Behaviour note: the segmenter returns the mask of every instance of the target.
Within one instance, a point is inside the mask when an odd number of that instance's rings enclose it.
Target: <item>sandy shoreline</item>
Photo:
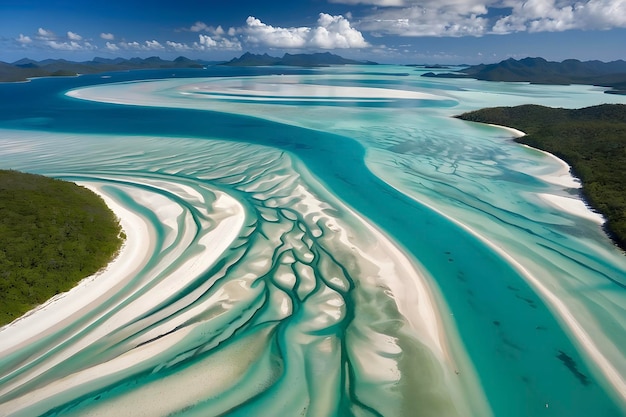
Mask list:
[[[198,252],[173,268],[172,257],[177,260],[195,239],[198,232],[193,221],[188,220],[180,231],[176,220],[180,215],[178,205],[164,203],[164,197],[157,193],[142,192],[134,188],[134,199],[156,214],[160,223],[168,225],[178,238],[163,238],[171,243],[169,256],[159,256],[159,262],[154,263],[157,236],[149,221],[125,207],[107,194],[100,183],[78,182],[83,186],[99,194],[118,218],[127,238],[117,257],[101,271],[84,279],[73,289],[57,296],[0,330],[0,356],[4,357],[28,348],[49,335],[62,336],[61,344],[40,352],[18,367],[26,366],[40,355],[41,363],[5,383],[0,389],[0,395],[6,395],[61,365],[69,358],[106,340],[111,333],[122,332],[156,304],[180,290],[187,282],[203,273],[238,236],[245,219],[244,208],[233,198],[216,190],[214,201],[208,205],[213,212],[207,216],[219,220],[216,226],[205,229],[197,244],[206,248],[208,252]],[[107,383],[115,375],[135,369],[149,367],[188,334],[192,328],[174,332],[170,329],[157,326],[154,330],[164,337],[146,335],[147,342],[156,337],[154,342],[136,347],[132,345],[118,355],[103,362],[95,356],[85,368],[6,402],[0,405],[0,415],[29,410],[36,414],[55,406],[47,403],[63,397],[66,392],[77,392]],[[77,330],[67,332],[66,326],[74,327],[83,320],[84,314],[114,298],[121,298],[114,302],[115,309],[105,307],[86,323],[80,324]],[[208,203],[183,185],[164,183],[152,183],[146,182],[155,187],[161,186],[198,199],[200,205]],[[188,318],[182,314],[178,321],[168,326],[175,327]],[[93,323],[99,323],[89,331],[81,332]],[[146,275],[145,270],[150,260],[153,264]],[[131,280],[137,281],[131,287],[127,285]],[[71,344],[65,346],[65,341],[72,339]],[[153,283],[149,282],[156,277],[161,277]],[[128,288],[124,293],[119,291],[124,287]]]
[[[19,349],[26,345],[32,337],[39,337],[52,331],[93,303],[120,284],[127,276],[139,270],[146,261],[153,245],[149,242],[154,240],[153,233],[146,221],[121,205],[101,190],[96,183],[79,182],[83,186],[98,194],[118,218],[123,231],[126,235],[126,239],[117,255],[106,267],[94,274],[83,279],[70,291],[59,294],[0,329],[0,357]]]
[[[510,254],[495,242],[493,242],[472,228],[451,217],[429,204],[415,199],[418,201],[449,220],[450,222],[454,223],[474,236],[502,257],[526,279],[528,283],[532,285],[557,312],[559,316],[567,326],[579,343],[613,387],[617,395],[626,401],[626,380],[620,372],[600,350],[589,333],[584,328],[571,312],[567,305],[553,292],[541,280],[515,259],[514,255]]]
[[[568,197],[546,193],[538,193],[538,197],[552,206],[571,214],[590,220],[598,224],[603,224],[606,220],[602,215],[591,209],[583,199],[579,197]],[[523,144],[521,146],[540,152],[560,165],[560,169],[554,172],[547,174],[538,175],[539,178],[547,182],[567,188],[581,188],[581,184],[580,180],[572,175],[571,170],[571,166],[561,159],[554,155],[546,151]],[[526,133],[514,128],[493,124],[487,125],[503,129],[517,137],[524,137]]]
[[[501,129],[505,130],[510,133],[516,138],[526,136],[526,133],[520,130],[506,126],[488,123],[486,123],[487,125]]]

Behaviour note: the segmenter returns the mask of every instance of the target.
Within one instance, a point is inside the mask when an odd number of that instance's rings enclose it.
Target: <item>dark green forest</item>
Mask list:
[[[120,248],[124,237],[117,219],[99,196],[87,189],[76,184],[42,176],[11,171],[0,170],[0,325],[8,323],[56,294],[70,289],[83,278],[89,276],[108,264]]]
[[[527,135],[514,140],[551,153],[566,161],[572,168],[573,174],[581,180],[583,198],[595,209],[604,215],[607,220],[605,228],[610,237],[622,248],[626,250],[626,105],[606,104],[579,109],[552,108],[535,105],[489,108],[463,114],[457,117],[463,120],[501,125],[515,128],[524,131]]]

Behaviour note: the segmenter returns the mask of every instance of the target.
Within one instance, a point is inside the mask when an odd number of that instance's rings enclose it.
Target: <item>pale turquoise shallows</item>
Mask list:
[[[237,69],[225,68],[172,72],[146,71],[0,85],[0,108],[0,166],[78,181],[102,194],[121,217],[130,238],[111,268],[0,330],[0,415],[381,416],[626,416],[626,310],[626,257],[603,235],[600,218],[584,206],[565,165],[549,155],[513,143],[511,130],[461,122],[450,116],[481,107],[530,103],[578,108],[606,102],[626,103],[626,97],[604,94],[601,88],[585,86],[543,86],[420,77],[423,71],[397,66],[362,66],[302,70],[283,68]]]

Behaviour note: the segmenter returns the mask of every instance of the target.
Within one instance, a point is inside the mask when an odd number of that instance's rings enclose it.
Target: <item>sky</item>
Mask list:
[[[0,61],[13,62],[23,58],[39,60],[53,58],[83,61],[97,57],[116,58],[159,56],[167,60],[182,56],[210,61],[231,59],[247,52],[281,56],[285,53],[331,52],[345,57],[387,63],[418,64],[473,64],[498,62],[508,58],[541,57],[556,61],[570,59],[611,61],[626,58],[626,0],[225,0],[221,1],[209,0],[0,0]]]

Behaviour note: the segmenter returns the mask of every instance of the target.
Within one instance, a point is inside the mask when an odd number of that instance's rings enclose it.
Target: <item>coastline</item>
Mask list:
[[[567,197],[546,193],[535,194],[542,200],[554,207],[582,218],[590,220],[600,225],[606,224],[606,218],[601,214],[594,210],[580,193],[578,197]],[[572,188],[581,189],[582,185],[582,181],[573,175],[571,166],[566,162],[560,158],[546,151],[525,144],[519,143],[522,146],[537,151],[559,163],[562,169],[550,174],[536,176],[549,183],[561,186],[565,188]],[[504,130],[512,134],[514,138],[525,137],[526,133],[515,128],[489,123],[484,123],[490,126]]]
[[[188,260],[175,266],[175,271],[169,271],[166,277],[161,276],[171,265],[172,258],[177,259],[195,239],[197,230],[193,221],[188,218],[184,225],[176,222],[181,213],[176,203],[166,204],[159,194],[144,192],[135,192],[138,204],[154,212],[161,224],[175,227],[169,237],[171,244],[163,253],[163,245],[157,245],[157,231],[148,219],[119,203],[99,182],[79,181],[78,183],[100,195],[118,218],[127,238],[117,257],[98,273],[85,278],[69,291],[59,294],[20,318],[0,329],[0,356],[29,352],[29,362],[38,359],[42,362],[30,372],[26,372],[0,387],[0,396],[4,396],[59,366],[64,360],[96,345],[110,332],[119,332],[126,327],[136,327],[136,321],[162,299],[166,299],[208,268],[238,236],[246,218],[243,206],[230,196],[218,191],[207,214],[219,222],[215,227],[207,228],[197,240],[198,247],[211,248],[210,252],[196,251]],[[0,405],[0,415],[24,412],[38,414],[50,409],[49,401],[56,401],[69,391],[86,393],[95,386],[105,387],[108,380],[119,374],[130,374],[156,366],[166,352],[193,332],[194,325],[181,330],[157,328],[150,331],[164,336],[153,339],[149,332],[144,335],[144,342],[104,361],[95,358],[93,364],[20,396],[11,399]],[[64,340],[77,339],[70,346],[62,344],[56,349],[31,351],[33,345],[47,337],[60,337]],[[150,186],[167,188],[169,183],[147,182]],[[178,192],[195,193],[191,190],[180,187]],[[178,321],[183,322],[187,319],[183,314]],[[98,323],[97,327],[89,330],[93,323]],[[193,197],[203,198],[199,193]],[[178,322],[168,326],[178,326]]]
[[[523,276],[525,280],[543,296],[545,301],[554,309],[580,345],[587,353],[598,369],[606,378],[613,388],[615,392],[622,400],[626,400],[626,380],[620,372],[600,350],[589,333],[583,327],[571,312],[569,307],[536,276],[519,262],[508,252],[475,230],[427,203],[409,195],[409,197],[423,204],[477,238],[504,259]]]
[[[98,272],[84,278],[70,290],[56,295],[0,329],[1,338],[0,349],[2,355],[21,349],[28,344],[31,338],[51,333],[73,317],[117,287],[122,284],[125,275],[139,270],[145,263],[153,247],[154,233],[143,219],[121,205],[108,195],[95,183],[80,182],[78,184],[87,188],[99,195],[118,218],[126,238],[116,257]],[[10,340],[12,344],[6,345]]]

